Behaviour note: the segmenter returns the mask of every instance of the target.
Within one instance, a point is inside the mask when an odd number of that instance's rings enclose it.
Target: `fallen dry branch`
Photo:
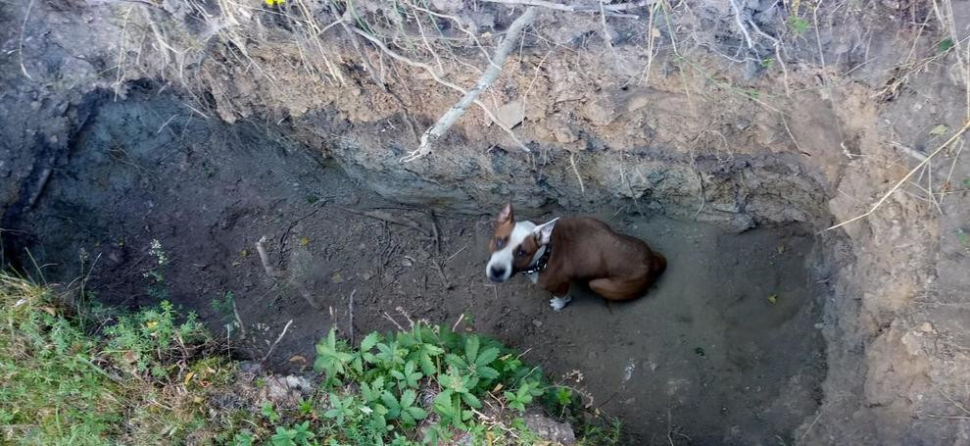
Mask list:
[[[266,355],[262,358],[261,363],[265,363],[267,359],[268,359],[287,332],[293,321],[291,318],[284,327],[281,333],[272,345]]]
[[[410,228],[418,231],[429,238],[431,235],[428,230],[416,222],[406,217],[395,217],[383,211],[362,211],[346,208],[340,208],[343,210],[350,213],[367,217]]]
[[[267,237],[263,235],[255,245],[263,267],[268,276],[275,281],[281,279],[282,274],[272,266],[265,245],[267,241]]]
[[[865,213],[827,228],[820,232],[823,232],[835,229],[864,218],[872,214],[897,190],[905,183],[917,172],[930,162],[934,157],[954,142],[970,128],[970,119],[963,126],[946,141],[928,155],[917,166],[912,169],[887,192]]]
[[[465,93],[461,100],[439,118],[437,122],[422,135],[419,147],[401,160],[405,162],[410,162],[421,158],[430,154],[432,144],[445,134],[450,128],[467,110],[470,105],[475,102],[482,92],[490,86],[498,77],[501,72],[502,66],[517,42],[519,35],[525,27],[532,23],[536,15],[536,8],[528,8],[510,25],[502,42],[496,50],[491,63],[473,88]]]
[[[447,290],[453,289],[453,285],[449,282],[440,263],[436,258],[432,258],[433,265],[434,265],[443,283],[444,288]]]
[[[268,237],[264,236],[256,243],[256,248],[262,265],[266,273],[274,281],[274,286],[280,281],[284,279],[284,273],[272,266],[265,245]],[[316,302],[313,296],[303,283],[297,283],[296,287],[301,296],[316,310],[322,309]]]
[[[28,72],[25,65],[23,53],[24,49],[25,32],[30,15],[35,0],[30,0],[25,15],[20,32],[18,53],[21,71],[29,80],[33,80],[32,76]]]
[[[464,94],[468,94],[468,91],[457,85],[442,78],[438,74],[432,67],[426,64],[412,60],[397,53],[386,46],[383,42],[367,33],[355,27],[353,31],[362,36],[392,58],[407,65],[423,69],[438,83],[444,86]],[[525,152],[532,152],[515,135],[509,127],[496,117],[496,115],[481,101],[476,99],[472,102],[482,109],[485,114],[512,138],[515,143]]]
[[[635,2],[618,4],[607,4],[602,1],[596,1],[597,5],[567,5],[545,0],[483,0],[488,3],[496,3],[510,5],[519,5],[540,7],[559,11],[577,13],[597,13],[602,10],[610,15],[631,18],[639,18],[639,16],[630,14],[624,14],[620,12],[655,4],[658,0],[643,0]]]
[[[243,322],[237,307],[235,299],[233,299],[231,303],[232,303],[232,307],[233,313],[240,330],[240,335],[243,340],[246,336],[246,331],[245,326]]]

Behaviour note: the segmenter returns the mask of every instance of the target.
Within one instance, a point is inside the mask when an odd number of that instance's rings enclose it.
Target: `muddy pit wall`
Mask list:
[[[760,224],[803,222],[816,230],[860,214],[941,140],[936,127],[959,128],[965,84],[954,73],[952,55],[900,79],[896,64],[906,51],[933,55],[937,29],[919,33],[907,23],[905,2],[875,2],[872,10],[853,10],[837,24],[823,7],[816,43],[799,37],[787,41],[787,65],[735,63],[721,56],[725,47],[742,42],[727,9],[705,2],[671,12],[669,29],[637,27],[636,22],[610,20],[613,46],[602,45],[599,17],[541,11],[534,28],[483,99],[509,121],[527,153],[477,109],[470,109],[425,159],[402,165],[399,159],[417,146],[417,139],[460,95],[433,80],[426,70],[392,62],[385,53],[359,40],[356,44],[336,26],[311,56],[298,26],[275,13],[253,10],[232,16],[212,5],[198,10],[174,1],[156,7],[98,2],[83,5],[53,1],[4,9],[3,45],[0,160],[5,228],[41,199],[44,186],[71,154],[71,140],[98,102],[121,99],[147,81],[182,97],[197,119],[249,123],[338,162],[374,190],[397,201],[463,212],[487,212],[509,199],[523,209],[539,210],[557,204],[576,211],[606,202],[633,211],[715,221],[739,231]],[[967,398],[961,382],[969,368],[965,273],[968,260],[958,237],[968,216],[967,194],[956,192],[930,204],[914,190],[896,194],[868,219],[822,235],[817,277],[829,285],[823,330],[828,344],[828,371],[820,413],[805,422],[796,437],[808,444],[965,444],[970,429],[957,412]],[[498,4],[476,11],[435,4],[470,20],[464,26],[481,35],[502,33],[517,11]],[[471,86],[480,74],[466,65],[470,53],[456,50],[439,65],[452,83]],[[784,14],[760,4],[743,8],[767,33],[786,37]],[[948,150],[933,167],[958,179],[970,177],[970,167]],[[670,30],[691,26],[693,45],[673,49]],[[656,55],[643,55],[650,34],[655,36]],[[870,46],[856,45],[861,29],[868,29]],[[956,7],[956,20],[966,17],[966,8]],[[885,141],[893,140],[911,152],[895,149]]]

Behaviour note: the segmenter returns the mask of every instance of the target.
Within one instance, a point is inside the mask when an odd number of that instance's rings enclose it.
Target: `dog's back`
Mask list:
[[[666,268],[666,258],[652,251],[645,242],[637,238],[616,232],[604,222],[590,217],[561,218],[554,230],[552,244],[554,253],[549,269],[557,270],[575,280],[585,280],[606,279],[627,285],[623,287],[630,290],[622,293],[622,296],[605,296],[609,298],[620,299],[637,297],[645,292]]]

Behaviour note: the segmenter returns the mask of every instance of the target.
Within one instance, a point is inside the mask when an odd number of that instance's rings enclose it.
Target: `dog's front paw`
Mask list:
[[[550,305],[554,311],[560,311],[571,301],[571,297],[567,295],[562,298],[555,297],[550,300]]]

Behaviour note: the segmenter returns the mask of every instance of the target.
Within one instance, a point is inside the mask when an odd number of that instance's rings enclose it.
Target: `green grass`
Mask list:
[[[258,388],[267,382],[263,376],[248,384],[235,381],[237,364],[229,359],[191,313],[182,318],[166,301],[133,314],[103,318],[109,311],[75,311],[50,289],[0,272],[0,443],[25,445],[210,444],[294,446],[301,445],[380,445],[449,444],[464,437],[472,444],[523,445],[540,442],[520,418],[527,408],[543,406],[548,412],[571,419],[579,429],[580,444],[615,444],[620,434],[619,425],[584,423],[586,409],[571,389],[548,384],[539,369],[522,364],[516,352],[491,339],[472,334],[456,333],[444,327],[419,324],[404,332],[366,335],[359,346],[352,346],[332,332],[317,344],[316,370],[321,373],[317,392],[295,403],[275,403],[258,399]],[[237,409],[217,409],[213,401],[230,394],[243,402]],[[162,281],[150,276],[151,286]]]

